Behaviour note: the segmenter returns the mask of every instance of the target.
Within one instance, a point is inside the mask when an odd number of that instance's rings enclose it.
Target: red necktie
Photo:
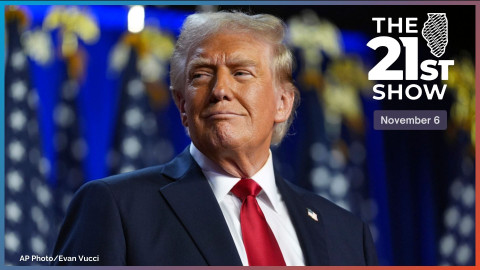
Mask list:
[[[241,200],[242,204],[240,214],[241,228],[243,240],[250,266],[284,266],[286,265],[281,251],[274,235],[269,226],[261,209],[258,204],[256,197],[262,189],[253,179],[242,179],[232,188],[231,192]]]

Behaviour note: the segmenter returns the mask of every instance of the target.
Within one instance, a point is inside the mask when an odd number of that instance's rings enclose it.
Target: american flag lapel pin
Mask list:
[[[307,213],[309,217],[318,222],[318,217],[316,213],[312,210],[309,208],[307,208]]]

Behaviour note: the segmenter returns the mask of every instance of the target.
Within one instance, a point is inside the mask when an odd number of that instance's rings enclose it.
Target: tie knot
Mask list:
[[[254,196],[256,197],[262,189],[261,188],[254,180],[250,179],[242,179],[232,188],[231,192],[236,196],[243,201],[248,197],[246,196]]]

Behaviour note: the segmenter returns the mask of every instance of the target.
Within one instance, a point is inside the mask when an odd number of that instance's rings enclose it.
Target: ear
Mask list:
[[[287,121],[291,113],[293,106],[295,96],[294,91],[286,90],[288,89],[284,84],[281,89],[278,89],[277,102],[277,108],[275,119],[275,123],[279,123]]]
[[[188,127],[188,121],[186,112],[185,107],[185,99],[182,92],[177,90],[172,90],[173,97],[176,105],[180,113],[181,120],[183,125],[186,127]]]

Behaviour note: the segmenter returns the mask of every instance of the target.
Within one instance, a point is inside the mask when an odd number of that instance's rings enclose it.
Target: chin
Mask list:
[[[239,147],[243,145],[240,139],[235,137],[236,136],[224,135],[218,135],[211,138],[211,145],[216,148],[227,150],[230,149],[234,149]]]
[[[245,137],[244,131],[235,129],[217,129],[214,133],[207,137],[211,141],[211,145],[216,148],[225,150],[234,149],[238,148],[244,145],[248,141]]]

